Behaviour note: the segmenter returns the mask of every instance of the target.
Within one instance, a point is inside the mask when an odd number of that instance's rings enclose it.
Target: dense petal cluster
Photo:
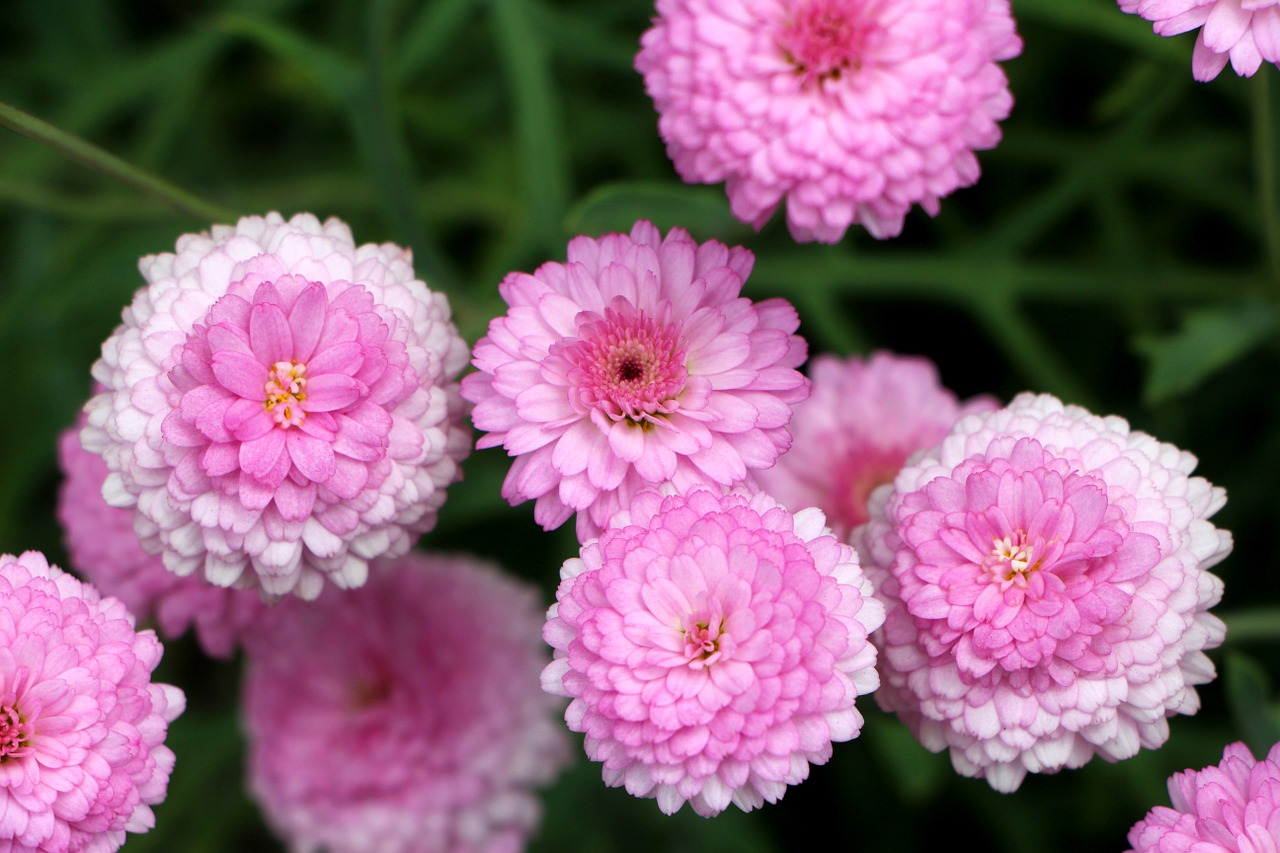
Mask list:
[[[540,810],[532,788],[553,778],[568,758],[567,738],[554,719],[560,703],[540,691],[538,678],[547,656],[539,637],[541,606],[536,591],[502,574],[496,567],[471,558],[410,554],[394,562],[373,564],[367,586],[351,592],[328,591],[315,602],[286,601],[247,642],[244,705],[250,784],[268,819],[294,851],[408,853],[519,850],[537,825]]]
[[[455,377],[466,364],[467,349],[450,321],[447,301],[414,277],[409,251],[390,244],[356,246],[345,223],[300,214],[287,221],[273,213],[178,239],[176,254],[149,255],[139,263],[146,281],[94,365],[94,376],[107,389],[92,399],[83,444],[103,456],[110,470],[103,493],[111,505],[135,508],[134,526],[148,551],[161,553],[166,567],[180,575],[199,573],[216,585],[260,588],[268,595],[316,596],[326,580],[346,588],[363,584],[369,558],[405,553],[416,535],[430,527],[471,441]]]
[[[1128,837],[1133,853],[1166,853],[1170,851],[1222,851],[1226,853],[1262,853],[1280,848],[1280,744],[1273,746],[1264,761],[1256,761],[1243,743],[1237,742],[1225,747],[1221,764],[1174,774],[1167,783],[1173,807],[1156,807],[1130,830]]]
[[[850,225],[858,222],[877,238],[896,236],[913,203],[936,215],[940,198],[977,180],[980,169],[973,150],[994,147],[1013,102],[999,61],[1015,57],[1022,50],[1006,0],[658,0],[654,27],[644,34],[636,62],[659,114],[659,129],[678,172],[686,182],[725,182],[732,210],[737,217],[760,228],[785,198],[789,230],[797,240],[838,241]]]
[[[1193,77],[1200,81],[1209,81],[1217,77],[1229,60],[1238,76],[1252,76],[1264,62],[1280,63],[1280,0],[1117,0],[1123,12],[1139,15],[1154,24],[1154,31],[1161,36],[1170,36],[1199,29],[1192,59]]]
[[[584,733],[588,757],[603,763],[604,782],[643,797],[655,797],[662,812],[674,813],[687,801],[698,814],[711,817],[733,803],[746,811],[777,799],[831,756],[832,742],[854,739],[863,724],[854,697],[876,689],[875,652],[866,635],[881,624],[884,609],[873,597],[851,547],[834,539],[816,508],[790,514],[763,493],[750,498],[696,490],[686,496],[639,495],[608,531],[581,547],[581,558],[568,560],[543,633],[556,655],[543,674],[544,690],[573,699],[565,715],[570,728]]]
[[[81,448],[78,429],[69,429],[59,440],[59,459],[65,479],[59,494],[58,510],[73,568],[91,582],[101,594],[119,598],[138,621],[153,618],[166,639],[176,639],[193,625],[201,647],[211,656],[223,658],[231,656],[240,637],[265,608],[256,592],[212,586],[197,575],[181,577],[166,570],[160,557],[143,550],[133,529],[133,512],[106,504],[101,491],[109,471],[101,458]]]
[[[876,487],[891,482],[911,454],[937,444],[961,415],[996,408],[995,400],[984,396],[960,405],[954,394],[940,385],[936,368],[928,359],[877,352],[868,359],[819,356],[808,367],[813,389],[810,398],[797,405],[789,429],[794,439],[792,448],[772,468],[757,473],[758,485],[782,504],[794,510],[814,505],[822,509],[836,535],[846,540],[854,529],[867,521],[867,498]]]
[[[904,718],[927,748],[951,751],[952,762],[961,774],[985,777],[996,790],[1014,791],[1026,774],[1082,765],[1095,754],[1114,761],[1160,745],[1168,738],[1167,716],[1198,710],[1195,686],[1213,679],[1214,668],[1202,650],[1221,644],[1225,625],[1207,611],[1221,596],[1221,582],[1206,570],[1231,551],[1231,537],[1206,520],[1225,503],[1225,492],[1192,473],[1195,457],[1137,431],[1118,417],[1101,418],[1049,396],[1023,394],[1001,411],[964,417],[939,445],[902,469],[893,487],[872,494],[870,522],[858,533],[871,577],[888,609],[882,635],[880,703]]]
[[[175,756],[164,744],[168,726],[184,709],[184,693],[169,685],[151,683],[151,674],[161,658],[162,648],[152,631],[136,632],[133,620],[118,599],[100,597],[94,589],[51,565],[36,551],[17,556],[0,555],[0,846],[15,853],[116,850],[124,843],[127,832],[142,833],[155,826],[151,806],[164,800]]]
[[[461,393],[474,404],[475,427],[488,433],[478,447],[503,446],[514,459],[502,493],[513,504],[535,498],[535,517],[546,530],[560,525],[577,511],[580,540],[596,535],[639,490],[664,484],[681,493],[699,484],[728,487],[744,482],[753,470],[768,467],[791,443],[786,427],[794,404],[808,396],[808,382],[796,369],[808,354],[804,341],[794,334],[800,320],[790,304],[777,298],[755,303],[739,295],[754,260],[749,251],[711,241],[698,245],[683,230],[673,229],[665,238],[648,222],[638,222],[630,233],[576,238],[569,244],[567,263],[546,263],[533,274],[509,274],[500,289],[511,310],[494,320],[473,354],[478,372],[464,378]]]

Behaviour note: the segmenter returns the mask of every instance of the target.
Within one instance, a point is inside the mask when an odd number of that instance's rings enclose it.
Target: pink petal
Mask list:
[[[334,475],[335,469],[335,457],[333,449],[329,443],[312,437],[295,429],[281,432],[287,432],[286,443],[292,461],[303,474],[314,482],[324,482]]]
[[[263,480],[275,467],[284,453],[286,441],[283,429],[270,429],[263,435],[252,440],[241,442],[239,453],[240,468],[258,480]]]
[[[224,388],[247,400],[265,401],[266,397],[265,386],[269,369],[255,357],[231,350],[222,350],[214,353],[212,360],[213,373]]]
[[[303,410],[309,412],[335,411],[346,408],[358,399],[363,389],[363,385],[351,376],[335,373],[328,373],[310,378],[306,387],[306,398],[302,404]]]
[[[327,298],[324,286],[313,281],[303,288],[289,315],[289,325],[293,342],[294,353],[292,357],[301,362],[308,362],[314,353],[322,331],[327,310]]]

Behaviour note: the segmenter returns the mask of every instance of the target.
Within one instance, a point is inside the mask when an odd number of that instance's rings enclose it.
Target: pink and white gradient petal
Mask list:
[[[1154,33],[1164,37],[1199,29],[1192,56],[1193,77],[1200,82],[1212,81],[1230,63],[1238,76],[1253,76],[1264,63],[1280,64],[1280,0],[1118,0],[1121,10],[1153,22]]]

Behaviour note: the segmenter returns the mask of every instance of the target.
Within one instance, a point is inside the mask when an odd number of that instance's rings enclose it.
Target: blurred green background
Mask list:
[[[779,804],[748,815],[662,817],[655,804],[602,786],[598,768],[581,759],[549,793],[535,850],[786,851],[820,824],[847,850],[931,850],[963,838],[980,848],[1005,851],[1124,850],[1127,828],[1166,798],[1169,773],[1218,761],[1225,743],[1243,737],[1259,754],[1280,737],[1272,684],[1280,674],[1280,564],[1274,542],[1280,452],[1279,237],[1274,208],[1276,146],[1270,125],[1280,105],[1280,71],[1268,65],[1253,79],[1196,84],[1190,76],[1191,36],[1164,40],[1109,0],[1013,0],[1025,52],[1005,65],[1017,103],[999,148],[982,154],[982,181],[944,200],[937,220],[913,211],[902,239],[880,243],[854,231],[837,247],[793,244],[779,216],[758,234],[729,217],[722,187],[685,187],[674,174],[656,132],[656,117],[631,62],[653,9],[649,0],[147,0],[9,0],[0,6],[0,97],[235,214],[310,211],[348,220],[359,242],[394,241],[414,247],[419,275],[451,298],[462,333],[472,343],[504,308],[495,289],[503,274],[562,258],[571,235],[628,229],[638,217],[749,247],[758,257],[747,295],[792,299],[813,352],[857,353],[880,347],[930,356],[959,395],[1044,390],[1131,423],[1200,456],[1199,473],[1228,489],[1229,503],[1214,521],[1236,534],[1236,552],[1216,570],[1226,583],[1227,646],[1213,655],[1223,676],[1201,690],[1201,714],[1173,720],[1169,745],[1126,762],[1030,779],[1012,796],[953,774],[945,757],[928,754],[866,698],[867,729]],[[58,481],[53,442],[89,394],[89,367],[140,280],[136,260],[212,223],[179,211],[25,138],[0,130],[0,364],[0,553],[37,548],[66,564],[53,509]],[[129,840],[128,851],[279,850],[243,793],[236,664],[207,662],[187,637],[169,645],[160,676],[187,689],[191,707],[170,731],[179,764],[155,831]],[[499,450],[473,455],[424,547],[486,553],[552,595],[560,563],[576,550],[571,529],[542,534],[528,505],[510,509],[497,493],[508,462]]]

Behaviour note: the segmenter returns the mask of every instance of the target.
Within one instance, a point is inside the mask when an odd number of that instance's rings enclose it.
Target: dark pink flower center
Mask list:
[[[696,668],[708,666],[720,658],[720,647],[721,619],[705,614],[687,615],[683,621],[682,631],[684,638],[684,652],[689,661]]]
[[[0,705],[0,763],[12,758],[19,758],[26,755],[30,750],[29,743],[32,733],[30,724],[23,721],[17,709],[10,704]]]
[[[781,46],[785,54],[805,83],[810,85],[842,76],[861,67],[871,34],[877,29],[876,17],[867,10],[867,0],[807,0],[796,12],[793,20],[782,33]]]
[[[676,326],[657,322],[641,311],[620,311],[609,308],[602,318],[596,316],[581,325],[579,339],[571,344],[564,355],[573,366],[569,378],[576,387],[578,401],[585,408],[599,408],[613,420],[651,421],[678,408],[676,399],[683,390],[688,374],[685,364],[686,348]]]

